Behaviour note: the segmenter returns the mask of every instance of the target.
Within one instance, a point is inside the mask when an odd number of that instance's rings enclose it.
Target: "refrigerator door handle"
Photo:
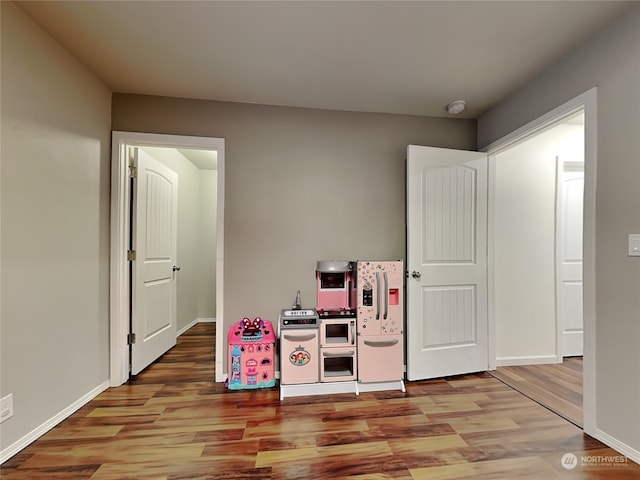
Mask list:
[[[384,314],[383,318],[386,320],[388,316],[389,298],[389,294],[388,275],[386,271],[385,270],[383,274],[384,280],[384,293],[385,307]]]
[[[379,272],[376,272],[376,320],[380,320],[380,305],[381,291],[380,293],[381,285]]]
[[[364,340],[364,344],[367,346],[374,347],[388,347],[396,345],[399,341],[398,339],[393,339],[389,340],[383,340],[379,341],[371,340]]]
[[[351,322],[350,328],[351,330],[351,345],[354,345],[355,343],[356,332],[355,331],[355,322]]]

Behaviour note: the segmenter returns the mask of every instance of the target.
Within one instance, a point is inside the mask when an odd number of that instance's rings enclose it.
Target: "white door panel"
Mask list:
[[[138,169],[135,192],[134,247],[136,259],[133,263],[132,325],[136,340],[132,347],[132,374],[137,374],[152,362],[176,344],[176,288],[174,266],[176,262],[177,242],[177,195],[178,179],[176,173],[137,147],[136,152]]]
[[[407,206],[408,242],[407,249],[409,277],[407,281],[407,376],[409,381],[486,370],[488,366],[487,316],[487,156],[483,153],[416,146],[408,146],[408,179]]]
[[[582,163],[564,163],[559,159],[558,211],[557,274],[558,320],[561,330],[561,340],[562,356],[579,356],[583,354],[583,265],[582,252],[584,177],[584,167]]]

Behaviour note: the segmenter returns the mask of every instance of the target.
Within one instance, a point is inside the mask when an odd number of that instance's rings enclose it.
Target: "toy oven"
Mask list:
[[[356,319],[341,318],[334,319],[322,319],[320,325],[320,382],[326,382],[347,381],[356,380],[357,374],[356,323]]]

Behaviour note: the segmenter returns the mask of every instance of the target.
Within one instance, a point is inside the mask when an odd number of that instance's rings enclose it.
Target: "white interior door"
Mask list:
[[[480,153],[410,145],[408,149],[407,164],[407,263],[409,274],[407,281],[407,379],[414,380],[481,371],[488,369],[487,298],[487,182],[488,160],[486,154]]]
[[[131,355],[132,374],[137,374],[152,362],[176,344],[176,277],[177,227],[177,197],[178,179],[177,174],[140,149],[136,148],[137,164],[134,193],[133,248],[136,253],[136,259],[132,263],[133,276],[132,281],[132,331],[135,335]]]
[[[584,177],[584,164],[577,162],[563,162],[559,158],[559,183],[558,187],[557,242],[557,309],[558,320],[561,330],[561,356],[583,356],[583,264],[582,253]]]

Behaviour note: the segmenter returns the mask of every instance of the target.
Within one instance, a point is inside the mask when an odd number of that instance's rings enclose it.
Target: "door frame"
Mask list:
[[[130,201],[129,160],[126,153],[127,145],[173,148],[187,148],[217,151],[217,162],[216,275],[216,352],[223,351],[223,336],[224,236],[224,190],[225,142],[223,138],[112,131],[111,204],[110,291],[110,386],[114,387],[124,384],[129,378],[129,350],[126,337],[129,332],[129,309],[130,293],[129,264],[127,260],[130,233]],[[215,382],[223,382],[223,356],[217,352],[215,359]]]
[[[596,338],[595,240],[596,177],[597,171],[597,88],[594,87],[499,139],[480,149],[489,155],[489,198],[488,221],[488,276],[489,369],[494,370],[496,366],[495,290],[493,260],[495,256],[494,246],[495,178],[495,167],[497,154],[552,127],[565,118],[584,110],[585,153],[584,165],[583,258],[583,309],[584,331],[583,380],[583,410],[584,432],[593,436],[597,435],[596,426]]]

